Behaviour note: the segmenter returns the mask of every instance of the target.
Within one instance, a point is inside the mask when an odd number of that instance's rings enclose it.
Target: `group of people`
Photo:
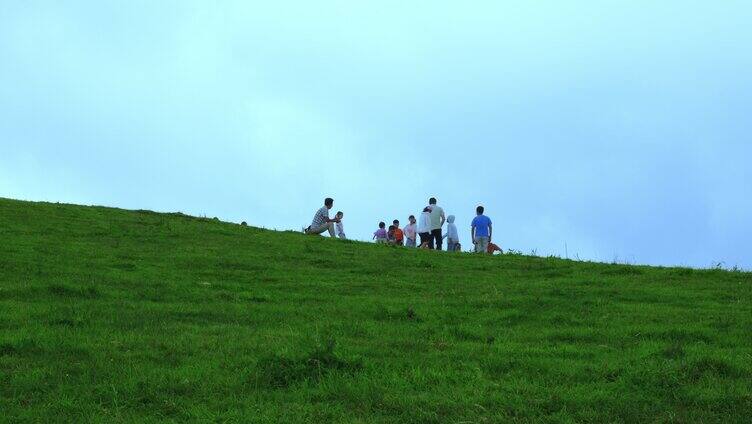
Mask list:
[[[458,232],[453,215],[446,216],[442,207],[438,206],[437,199],[432,197],[417,221],[414,215],[409,215],[408,224],[401,229],[399,220],[395,219],[388,228],[384,222],[380,222],[377,229],[373,235],[373,239],[378,243],[427,249],[442,250],[444,239],[447,239],[447,252],[461,251]],[[345,234],[342,221],[344,214],[340,211],[335,214],[334,218],[329,218],[329,212],[335,202],[332,198],[325,198],[324,206],[315,213],[311,225],[303,230],[306,234],[318,235],[328,231],[331,237],[347,238]],[[476,215],[471,224],[471,239],[475,247],[475,252],[482,253],[492,253],[502,249],[491,242],[493,233],[491,219],[484,215],[484,206],[477,206]],[[443,225],[447,223],[447,232],[443,235]]]

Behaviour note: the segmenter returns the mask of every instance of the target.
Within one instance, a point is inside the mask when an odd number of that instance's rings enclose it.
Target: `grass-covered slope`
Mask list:
[[[181,215],[5,200],[0,199],[0,419],[9,422],[146,422],[169,421],[244,422],[683,422],[748,422],[752,413],[752,276],[748,273],[609,265],[519,256],[486,257],[411,250],[269,231]]]

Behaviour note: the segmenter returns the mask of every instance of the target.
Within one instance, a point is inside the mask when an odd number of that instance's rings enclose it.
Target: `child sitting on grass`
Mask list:
[[[396,218],[393,222],[393,226],[395,227],[395,233],[396,245],[403,246],[404,244],[404,234],[403,230],[399,228],[400,222]]]
[[[493,254],[497,251],[502,253],[503,255],[503,251],[498,245],[489,242],[487,249],[487,253],[489,254]]]
[[[340,211],[336,213],[336,219],[338,220],[335,225],[335,229],[338,237],[341,239],[347,239],[343,227],[342,218],[343,220],[343,213],[344,212]]]
[[[373,239],[375,239],[377,244],[378,243],[386,243],[387,239],[387,232],[385,228],[386,227],[384,222],[380,222],[379,225],[379,229],[375,232],[374,233]]]
[[[396,232],[396,228],[394,225],[390,225],[387,234],[387,243],[391,245],[396,245],[397,243]]]

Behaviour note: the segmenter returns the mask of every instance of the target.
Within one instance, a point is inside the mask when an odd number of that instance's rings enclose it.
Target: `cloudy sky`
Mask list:
[[[335,209],[345,211],[345,227],[351,238],[369,239],[378,222],[417,213],[432,195],[457,219],[463,244],[469,248],[469,224],[477,204],[485,205],[502,247],[595,260],[654,264],[752,266],[752,4],[748,1],[568,1],[564,0],[463,2],[405,1],[353,2],[151,1],[41,1],[3,2],[0,14],[0,197],[183,212],[278,229],[301,229],[328,195],[336,199]]]

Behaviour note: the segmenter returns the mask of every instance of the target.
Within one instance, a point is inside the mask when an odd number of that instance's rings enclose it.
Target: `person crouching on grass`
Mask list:
[[[331,197],[324,200],[324,206],[317,210],[313,218],[311,225],[304,229],[303,232],[310,235],[317,235],[328,232],[333,239],[335,236],[335,231],[334,224],[338,222],[338,218],[330,219],[329,216],[329,210],[333,207],[334,201]]]
[[[376,240],[376,243],[386,243],[387,241],[387,232],[385,228],[386,226],[384,222],[380,222],[379,225],[379,229],[375,232],[374,233],[373,239]]]
[[[417,229],[420,239],[420,248],[430,248],[431,234],[431,207],[429,206],[424,208],[419,220],[418,224]]]

